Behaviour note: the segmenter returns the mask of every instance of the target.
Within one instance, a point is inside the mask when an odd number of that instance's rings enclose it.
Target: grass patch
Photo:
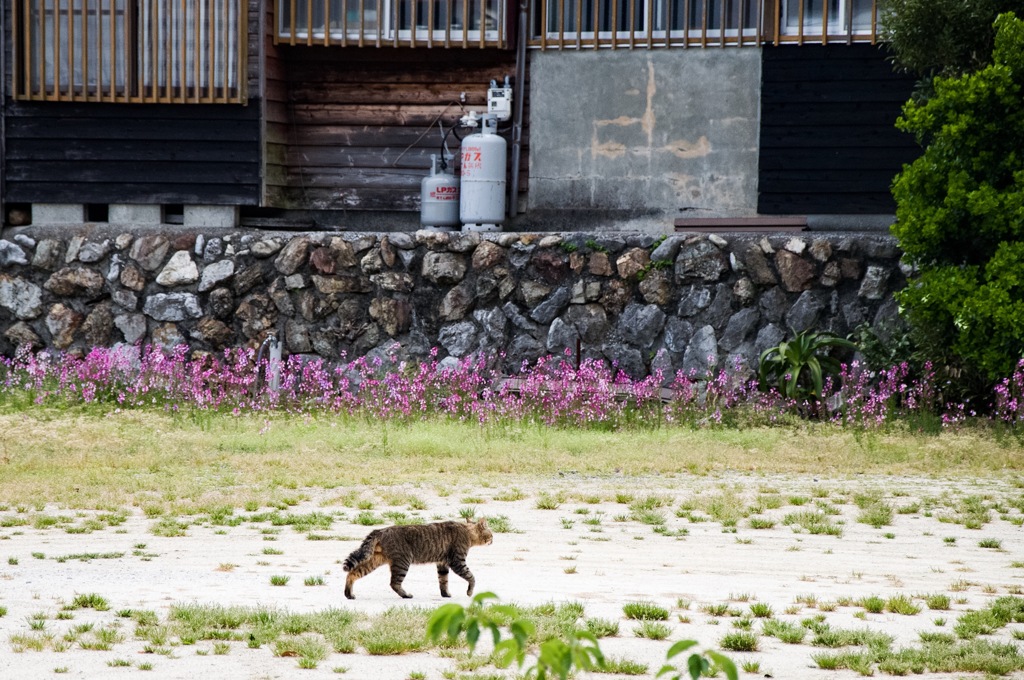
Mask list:
[[[738,630],[729,633],[722,637],[718,645],[725,650],[735,652],[749,652],[758,651],[759,647],[759,639],[757,635],[749,631]]]
[[[637,602],[630,602],[623,606],[623,612],[627,619],[651,621],[664,621],[669,619],[669,612],[667,609],[649,601],[639,601]]]
[[[634,629],[634,636],[654,640],[664,640],[671,634],[672,630],[667,624],[658,621],[644,620]]]

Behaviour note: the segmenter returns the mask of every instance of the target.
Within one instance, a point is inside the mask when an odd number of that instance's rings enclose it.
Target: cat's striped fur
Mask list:
[[[411,564],[436,563],[441,596],[449,598],[448,577],[450,569],[468,582],[467,595],[473,595],[475,580],[465,561],[469,549],[474,546],[491,544],[493,536],[484,518],[476,522],[464,522],[450,521],[419,525],[399,525],[372,531],[358,548],[347,557],[343,567],[348,574],[345,587],[345,597],[354,599],[352,588],[356,580],[365,576],[384,564],[390,564],[391,575],[390,586],[402,598],[412,598],[401,586]]]

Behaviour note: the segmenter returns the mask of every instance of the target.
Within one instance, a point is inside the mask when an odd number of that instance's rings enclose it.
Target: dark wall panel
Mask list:
[[[260,189],[259,102],[250,99],[249,105],[174,105],[31,102],[8,102],[6,121],[6,156],[4,163],[7,201],[54,203],[169,203],[258,205]]]
[[[763,214],[863,214],[895,212],[889,189],[893,178],[905,162],[913,161],[921,152],[911,136],[894,129],[895,122],[913,89],[914,79],[894,73],[886,52],[877,45],[835,45],[766,46],[762,52],[762,100],[759,166],[759,212]]]

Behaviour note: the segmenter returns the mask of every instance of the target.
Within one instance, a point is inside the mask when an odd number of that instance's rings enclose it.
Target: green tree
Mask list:
[[[937,358],[950,349],[953,360],[991,380],[1009,374],[1024,352],[1024,23],[1011,12],[997,17],[992,63],[968,75],[935,78],[935,95],[924,102],[908,101],[897,126],[915,136],[925,149],[923,156],[903,169],[894,182],[893,192],[897,205],[897,222],[892,228],[908,261],[919,269],[899,298],[924,350]]]
[[[990,62],[995,33],[993,26],[994,19],[1003,12],[1024,12],[1024,0],[885,0],[881,12],[881,36],[891,47],[897,67],[929,80],[934,75],[954,76],[978,70]]]

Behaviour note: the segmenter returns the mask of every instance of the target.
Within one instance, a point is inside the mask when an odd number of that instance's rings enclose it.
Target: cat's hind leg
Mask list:
[[[464,558],[455,558],[448,563],[452,571],[467,581],[468,584],[467,595],[471,596],[473,594],[475,586],[475,579],[465,562]]]
[[[355,599],[352,590],[355,581],[367,575],[385,563],[381,553],[376,552],[366,560],[354,566],[348,573],[344,593],[346,598],[351,599]]]

